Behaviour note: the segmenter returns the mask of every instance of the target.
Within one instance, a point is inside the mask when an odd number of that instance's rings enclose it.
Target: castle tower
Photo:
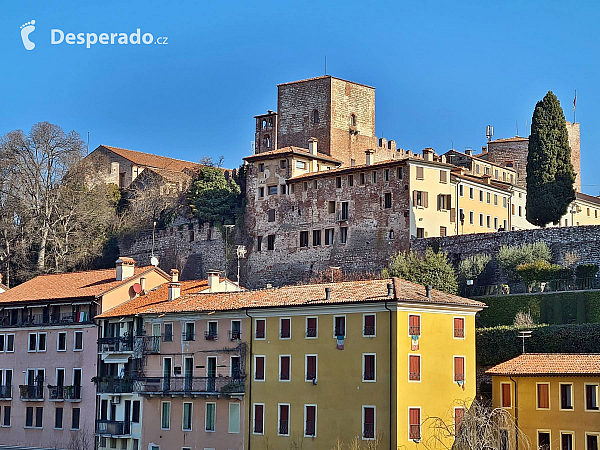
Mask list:
[[[255,136],[255,154],[277,149],[277,132],[278,124],[277,122],[278,116],[277,112],[269,110],[267,114],[255,116],[256,123]]]
[[[574,170],[576,174],[576,179],[575,183],[574,188],[576,192],[581,192],[581,180],[580,149],[580,124],[567,121],[566,123],[568,134],[569,142],[571,149],[571,159]]]

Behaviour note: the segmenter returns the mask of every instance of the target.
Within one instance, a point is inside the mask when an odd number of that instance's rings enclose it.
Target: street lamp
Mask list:
[[[572,226],[574,226],[574,215],[581,212],[581,208],[577,204],[573,204],[570,211],[569,211],[572,216]]]

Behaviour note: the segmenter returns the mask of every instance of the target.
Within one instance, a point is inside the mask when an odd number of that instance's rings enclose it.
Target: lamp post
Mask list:
[[[573,204],[571,208],[570,213],[572,217],[572,226],[574,226],[574,215],[577,213],[581,212],[581,208],[577,204]]]

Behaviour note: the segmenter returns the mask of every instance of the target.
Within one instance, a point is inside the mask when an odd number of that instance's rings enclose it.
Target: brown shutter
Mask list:
[[[456,220],[456,210],[455,208],[451,208],[450,211],[450,222],[455,222]]]
[[[287,421],[289,416],[289,406],[287,405],[280,405],[280,420],[283,421]]]
[[[290,337],[290,319],[282,319],[281,322],[281,337],[284,338]]]
[[[264,357],[257,357],[256,360],[256,368],[255,372],[256,374],[255,378],[260,380],[264,379]]]
[[[428,192],[424,191],[423,193],[422,191],[423,202],[423,206],[424,208],[428,208]]]
[[[265,336],[265,320],[257,320],[256,323],[256,338],[264,338]]]
[[[365,326],[368,327],[374,327],[375,325],[375,315],[366,315],[365,318]]]
[[[373,425],[374,423],[374,416],[375,416],[374,412],[374,408],[368,407],[364,409],[365,423],[365,424],[369,425]]]
[[[501,399],[502,403],[502,407],[511,407],[511,393],[510,384],[506,383],[502,385],[502,397]]]
[[[417,206],[417,192],[419,192],[415,190],[414,192],[413,190],[413,206]]]
[[[454,360],[455,381],[464,381],[464,357],[455,357]]]
[[[545,409],[549,408],[549,388],[548,390],[549,385],[547,384],[539,384],[538,387],[538,408],[545,408]]]
[[[255,421],[254,433],[262,433],[263,431],[263,405],[255,405],[254,415]]]
[[[418,355],[410,355],[409,358],[409,379],[417,381],[420,380],[420,356]]]

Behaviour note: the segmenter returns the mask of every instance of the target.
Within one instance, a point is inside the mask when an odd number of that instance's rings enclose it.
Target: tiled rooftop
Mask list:
[[[101,146],[134,163],[143,166],[160,169],[168,169],[177,171],[181,171],[186,168],[196,170],[202,166],[200,164],[176,159],[152,154],[131,150],[105,145]]]
[[[486,374],[493,375],[521,375],[525,376],[542,375],[596,375],[600,374],[600,354],[574,354],[552,353],[533,353],[529,354],[524,354],[495,366],[486,371]]]

